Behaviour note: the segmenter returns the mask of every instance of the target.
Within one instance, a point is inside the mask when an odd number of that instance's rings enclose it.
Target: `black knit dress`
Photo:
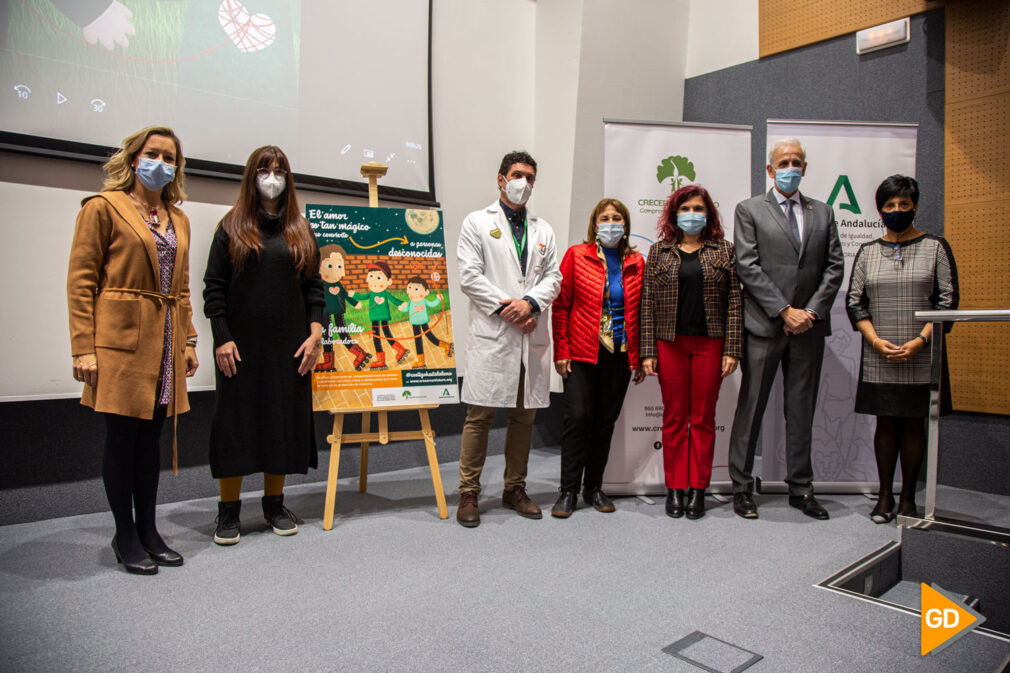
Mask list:
[[[293,356],[310,333],[310,322],[321,322],[325,302],[321,280],[316,267],[309,279],[299,277],[280,229],[280,219],[260,210],[257,216],[263,250],[246,258],[240,272],[235,272],[229,253],[229,236],[219,224],[212,243],[204,280],[204,311],[211,324],[215,347],[234,340],[241,358],[235,376],[228,378],[216,369],[216,406],[210,436],[210,464],[213,478],[227,478],[261,472],[273,474],[307,473],[308,467],[317,468],[317,450],[313,422],[310,375],[300,376],[297,370],[301,359]]]

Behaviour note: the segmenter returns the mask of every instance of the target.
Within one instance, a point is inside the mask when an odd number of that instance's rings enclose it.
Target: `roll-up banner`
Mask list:
[[[812,434],[812,454],[815,488],[823,492],[875,492],[878,483],[873,445],[874,417],[853,412],[860,365],[860,335],[851,328],[845,309],[845,297],[853,260],[861,245],[882,235],[883,226],[875,205],[875,190],[885,177],[898,173],[914,177],[917,135],[916,124],[768,120],[766,156],[778,138],[793,137],[801,141],[808,165],[799,192],[832,206],[845,259],[845,277],[831,312],[832,334],[827,340]],[[785,431],[781,375],[772,389],[763,424],[763,442],[759,470],[755,464],[755,474],[760,474],[762,491],[785,491]],[[773,181],[768,178],[766,189],[772,189]]]
[[[697,183],[709,191],[718,208],[727,239],[732,240],[734,205],[750,196],[751,126],[604,120],[605,155],[604,196],[621,200],[631,212],[632,242],[644,256],[656,238],[658,216],[671,193],[686,184]],[[665,493],[661,447],[662,403],[657,378],[648,377],[643,383],[629,388],[615,432],[603,486],[606,491],[615,494],[638,495]],[[723,381],[716,413],[716,438],[712,490],[730,490],[727,463],[728,441],[739,386],[738,371]]]

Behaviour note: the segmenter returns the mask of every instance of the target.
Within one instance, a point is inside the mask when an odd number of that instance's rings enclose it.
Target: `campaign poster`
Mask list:
[[[312,375],[314,410],[355,410],[423,404],[458,403],[455,351],[446,267],[442,212],[435,210],[354,207],[307,204],[306,213],[320,248],[320,270],[326,301],[323,329],[323,351]]]

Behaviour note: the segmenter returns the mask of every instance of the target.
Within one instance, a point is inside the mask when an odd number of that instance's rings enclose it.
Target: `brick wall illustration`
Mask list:
[[[384,261],[389,265],[393,275],[392,282],[392,289],[403,290],[409,277],[419,276],[425,279],[428,283],[430,290],[447,288],[445,258],[389,257],[381,255],[355,254],[348,252],[345,262],[346,276],[344,282],[346,287],[364,290],[364,282],[368,265],[377,261]],[[433,281],[430,275],[434,272],[438,274],[439,281]]]

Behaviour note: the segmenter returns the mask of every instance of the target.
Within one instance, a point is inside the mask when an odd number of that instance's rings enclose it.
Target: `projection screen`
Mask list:
[[[430,115],[430,0],[0,0],[0,148],[102,160],[130,132],[155,123],[170,126],[180,135],[193,173],[236,176],[249,153],[258,146],[272,143],[286,150],[300,186],[329,191],[361,193],[365,185],[359,170],[361,163],[373,160],[391,166],[380,187],[387,198],[434,204]]]

